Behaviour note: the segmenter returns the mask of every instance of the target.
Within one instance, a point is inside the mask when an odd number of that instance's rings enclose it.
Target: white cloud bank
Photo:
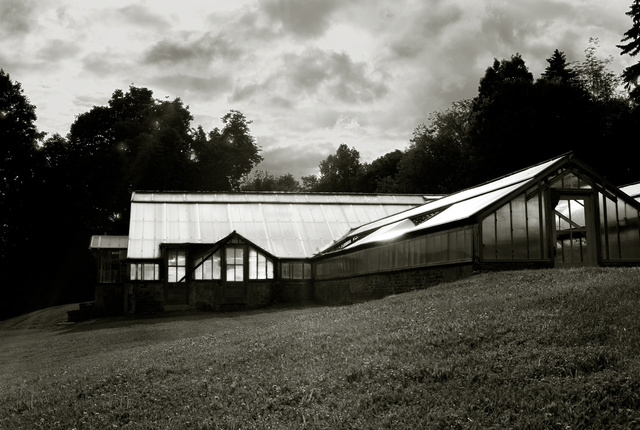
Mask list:
[[[632,61],[615,47],[632,23],[625,14],[631,1],[563,0],[526,1],[402,0],[391,3],[380,0],[339,0],[147,1],[118,0],[106,2],[89,2],[78,0],[4,0],[0,5],[0,66],[20,83],[37,110],[39,130],[66,135],[76,115],[107,102],[114,90],[136,85],[150,88],[158,99],[181,97],[195,118],[193,126],[202,125],[207,131],[220,124],[218,119],[231,109],[241,110],[253,122],[252,130],[263,150],[264,162],[258,167],[279,174],[290,172],[296,177],[316,172],[318,163],[342,143],[358,149],[366,162],[391,151],[406,147],[415,127],[426,120],[430,112],[447,108],[454,101],[475,96],[479,79],[495,58],[502,59],[519,52],[536,78],[555,48],[565,52],[570,61],[581,61],[590,36],[601,39],[600,57],[614,56],[613,70],[618,73]]]

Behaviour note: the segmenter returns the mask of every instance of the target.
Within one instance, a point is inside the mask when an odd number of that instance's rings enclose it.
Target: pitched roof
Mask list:
[[[291,193],[200,193],[134,192],[132,198],[128,251],[128,257],[136,259],[160,258],[160,243],[194,243],[213,244],[235,231],[278,258],[304,258],[311,257],[327,244],[340,237],[354,227],[403,211],[424,203],[438,196],[371,194],[313,194]]]
[[[517,190],[531,185],[544,172],[562,164],[571,158],[572,154],[566,154],[484,184],[455,193],[408,210],[361,226],[352,230],[344,236],[325,248],[322,252],[328,252],[338,249],[351,249],[369,243],[387,240],[412,232],[436,227],[458,221],[467,219]]]
[[[620,187],[621,192],[622,191],[631,197],[640,202],[640,182],[636,183],[630,184]]]
[[[93,235],[91,237],[89,249],[126,249],[128,245],[128,236],[101,235]]]

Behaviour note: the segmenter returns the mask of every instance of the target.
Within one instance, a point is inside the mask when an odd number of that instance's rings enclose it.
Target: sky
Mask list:
[[[446,110],[455,101],[476,96],[480,77],[493,62],[519,53],[536,79],[540,76],[555,48],[565,53],[568,61],[582,61],[591,36],[599,39],[598,58],[614,57],[610,68],[617,74],[638,59],[620,55],[617,45],[633,22],[627,15],[632,0],[381,0],[118,0],[98,1],[76,0],[0,0],[0,66],[17,82],[36,109],[38,130],[66,135],[77,115],[106,104],[116,89],[128,90],[130,85],[149,88],[159,100],[180,98],[194,116],[193,127],[200,125],[207,131],[222,126],[220,118],[233,109],[241,111],[252,123],[250,127],[265,160],[256,168],[278,176],[290,172],[296,177],[318,173],[318,164],[343,143],[360,151],[361,161],[368,162],[396,149],[407,149],[416,126],[428,122],[430,113]]]

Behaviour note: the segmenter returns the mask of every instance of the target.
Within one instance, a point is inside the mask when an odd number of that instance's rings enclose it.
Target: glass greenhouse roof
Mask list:
[[[153,193],[137,192],[132,195],[131,217],[127,257],[135,259],[151,259],[160,257],[160,243],[193,243],[214,244],[234,231],[279,258],[304,258],[311,257],[327,244],[342,236],[353,228],[422,204],[431,198],[420,195],[308,194],[280,193],[225,193],[221,194],[197,193]]]
[[[91,236],[90,244],[89,249],[126,249],[128,245],[128,236],[119,236],[99,235]]]
[[[473,188],[464,190],[394,215],[375,221],[352,230],[346,235],[338,240],[337,243],[354,239],[347,249],[352,249],[367,243],[391,239],[413,231],[422,230],[469,218],[480,211],[535,179],[539,174],[567,157],[562,156]],[[436,214],[419,224],[402,222],[431,213]],[[361,239],[357,240],[359,236],[365,236]],[[390,230],[387,226],[393,226]]]
[[[620,187],[621,192],[622,191],[631,197],[638,201],[640,201],[640,182],[637,183],[628,185]]]

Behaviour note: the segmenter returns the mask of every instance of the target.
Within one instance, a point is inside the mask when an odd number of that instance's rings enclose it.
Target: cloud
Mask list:
[[[261,3],[261,8],[274,23],[281,25],[284,30],[306,38],[319,36],[327,29],[330,24],[330,18],[333,13],[340,5],[340,0],[307,0],[303,1],[289,0],[266,0]]]
[[[48,62],[60,62],[75,57],[80,52],[81,48],[79,44],[75,42],[58,39],[51,39],[45,42],[47,43],[37,52],[37,58]]]
[[[404,29],[399,37],[395,35],[395,39],[390,45],[391,50],[396,56],[408,58],[415,57],[420,53],[429,48],[443,39],[448,28],[460,22],[464,16],[462,9],[458,6],[454,4],[446,4],[440,7],[436,2],[430,7],[415,11],[412,15],[400,18],[408,20],[403,27]]]
[[[164,90],[177,95],[187,101],[192,100],[203,100],[212,98],[214,96],[222,94],[229,89],[231,81],[227,75],[202,77],[191,75],[190,74],[173,74],[158,76],[150,78],[150,82],[160,87]]]
[[[107,13],[112,19],[120,24],[123,22],[139,27],[150,27],[160,29],[170,27],[170,22],[167,17],[150,11],[147,7],[137,4],[133,4],[121,8],[115,9],[112,13]]]
[[[83,70],[97,76],[102,77],[113,76],[114,74],[121,75],[131,75],[131,65],[119,59],[119,57],[108,51],[95,51],[83,57],[81,61]]]
[[[255,169],[269,172],[275,176],[279,176],[290,172],[296,179],[317,172],[319,163],[336,150],[335,145],[328,142],[311,144],[301,144],[286,146],[274,146],[277,142],[265,137],[258,137],[258,142],[265,148],[262,152],[263,160]]]
[[[103,106],[107,104],[109,97],[105,97],[105,95],[94,95],[96,94],[90,95],[85,94],[83,95],[78,95],[74,97],[73,105],[77,107],[86,108],[88,112],[93,106]]]
[[[202,64],[207,64],[216,59],[234,60],[238,58],[242,51],[226,38],[221,35],[214,35],[210,33],[206,33],[195,40],[182,42],[174,40],[165,39],[155,44],[152,48],[148,50],[144,56],[144,62],[148,64],[160,64],[189,63],[194,62]]]
[[[369,71],[366,62],[354,62],[347,53],[326,52],[312,47],[299,54],[287,54],[282,57],[286,68],[285,75],[291,86],[297,91],[303,91],[310,95],[324,90],[330,96],[346,103],[369,102],[377,99],[385,95],[389,89],[385,82],[386,75],[377,71]]]
[[[0,34],[4,37],[20,37],[31,30],[34,22],[33,15],[35,6],[33,1],[29,0],[3,0],[0,4]]]

